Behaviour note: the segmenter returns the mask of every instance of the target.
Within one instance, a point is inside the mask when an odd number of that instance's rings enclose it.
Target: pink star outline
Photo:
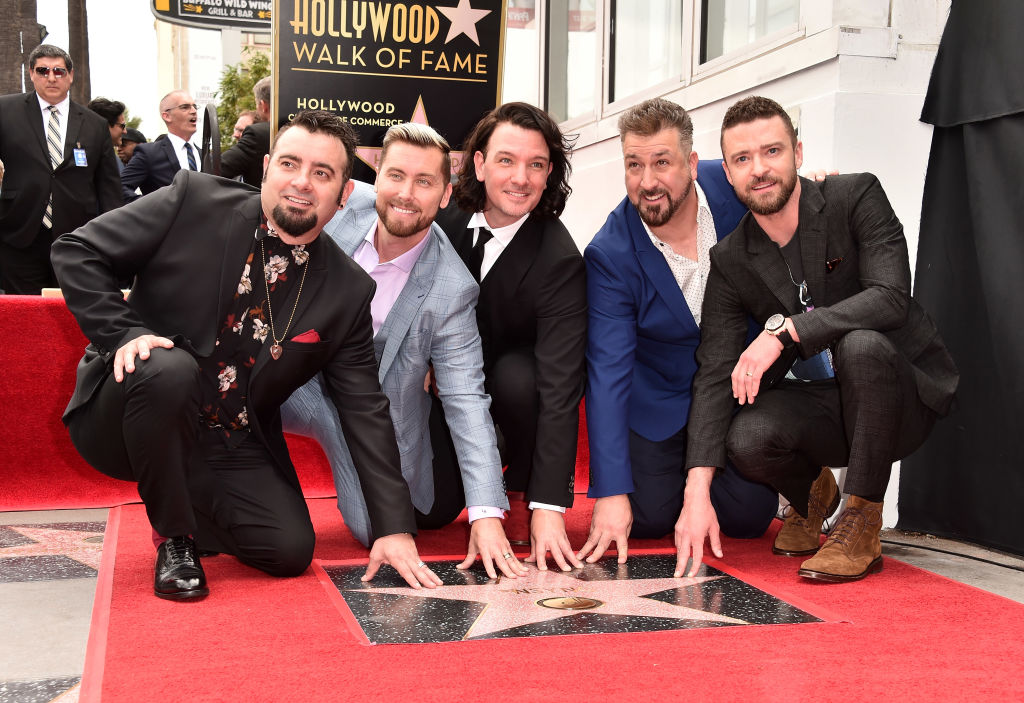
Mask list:
[[[368,166],[376,172],[378,169],[381,156],[382,147],[369,147],[361,146],[356,148],[356,156]],[[412,115],[408,122],[430,126],[421,94],[419,95]],[[464,156],[464,152],[458,152],[452,151],[450,155],[453,172],[457,172]]]
[[[84,541],[89,538],[103,535],[103,531],[64,530],[44,527],[16,526],[7,526],[11,529],[34,541],[32,544],[0,548],[0,559],[10,557],[65,556],[85,565],[98,570],[100,563],[103,543]]]
[[[437,6],[436,9],[447,17],[451,23],[446,39],[445,44],[449,43],[463,33],[479,47],[480,43],[475,24],[492,11],[490,10],[476,10],[471,7],[470,0],[460,0],[455,8]]]
[[[684,578],[629,579],[588,581],[560,571],[540,571],[528,564],[529,574],[514,580],[500,578],[482,585],[444,585],[431,590],[419,590],[406,587],[383,588],[363,587],[357,591],[415,597],[481,602],[487,605],[465,634],[463,639],[484,636],[499,631],[560,618],[582,612],[599,614],[656,617],[736,624],[749,624],[742,620],[702,610],[641,597],[665,590],[691,586],[723,578],[719,576]],[[585,610],[564,610],[540,605],[543,600],[556,598],[584,598],[600,601],[601,605]]]

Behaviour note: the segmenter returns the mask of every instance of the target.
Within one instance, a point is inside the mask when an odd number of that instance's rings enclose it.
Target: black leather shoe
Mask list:
[[[156,596],[167,599],[178,600],[204,598],[209,592],[206,583],[206,578],[193,539],[187,536],[180,536],[167,539],[158,548],[155,570],[154,592]]]

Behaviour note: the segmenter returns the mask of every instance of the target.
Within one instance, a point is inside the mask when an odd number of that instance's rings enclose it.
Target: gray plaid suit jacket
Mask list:
[[[441,229],[435,224],[428,235],[429,239],[403,289],[374,340],[381,386],[388,398],[401,456],[402,471],[417,509],[428,513],[434,501],[432,453],[428,423],[431,401],[422,384],[432,361],[438,388],[458,458],[467,504],[508,508],[488,395],[484,391],[483,360],[475,310],[479,289]],[[354,536],[367,546],[372,540],[366,506],[335,408],[324,392],[321,379],[315,378],[295,392],[282,408],[284,430],[317,438],[331,462],[342,517]],[[323,230],[351,257],[377,217],[371,187],[359,182],[344,208]]]

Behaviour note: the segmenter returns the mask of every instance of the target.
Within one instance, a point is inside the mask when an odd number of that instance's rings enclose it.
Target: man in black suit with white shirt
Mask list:
[[[123,203],[116,160],[107,123],[102,117],[71,100],[68,94],[74,77],[72,60],[65,51],[53,45],[39,45],[29,55],[29,65],[34,91],[0,97],[0,160],[4,165],[0,177],[0,285],[7,294],[38,294],[42,288],[57,285],[49,259],[50,245],[57,236],[75,229],[99,214],[118,207]]]
[[[167,94],[160,101],[161,116],[167,128],[167,137],[145,144],[139,144],[121,174],[121,180],[125,201],[129,202],[140,197],[135,191],[139,189],[145,195],[170,184],[177,172],[182,169],[197,171],[202,170],[201,151],[191,140],[197,129],[198,106],[188,92],[178,89]]]
[[[525,103],[507,103],[486,114],[466,140],[464,161],[453,194],[459,210],[450,209],[437,218],[472,274],[480,281],[477,321],[483,345],[485,386],[492,399],[492,415],[504,440],[508,468],[504,475],[513,511],[522,506],[523,492],[532,512],[530,522],[531,557],[543,570],[547,551],[562,570],[581,565],[567,538],[563,514],[572,504],[580,403],[584,391],[587,312],[584,263],[579,250],[559,218],[571,189],[568,185],[570,145],[552,118],[541,109]]]

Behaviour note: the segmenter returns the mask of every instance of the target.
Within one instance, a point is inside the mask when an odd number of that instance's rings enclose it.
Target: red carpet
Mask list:
[[[1024,700],[1020,661],[1024,661],[1024,606],[888,559],[882,574],[840,587],[806,582],[796,577],[797,560],[769,555],[770,536],[754,541],[726,540],[723,567],[784,599],[833,614],[839,620],[818,624],[755,626],[665,632],[474,641],[439,644],[365,646],[358,644],[312,570],[295,579],[274,580],[222,556],[205,560],[212,596],[199,603],[172,603],[152,597],[153,550],[141,505],[114,509],[107,541],[81,701],[193,700],[198,701],[467,701],[480,699],[543,700],[845,700]],[[346,531],[331,500],[310,501],[319,539],[316,558],[337,561],[366,555]],[[422,534],[418,541],[422,555],[459,555],[466,548],[464,523]],[[573,544],[582,544],[590,503],[582,498],[570,515]],[[668,539],[635,543],[635,548],[671,546]],[[103,604],[105,578],[110,580],[110,600]],[[107,549],[117,551],[112,565]]]
[[[75,370],[87,342],[61,299],[32,296],[0,296],[0,329],[3,333],[0,345],[0,367],[5,375],[0,390],[0,479],[4,483],[0,495],[0,511],[104,507],[139,501],[134,484],[109,478],[90,468],[77,454],[60,419],[74,388]],[[307,497],[333,496],[334,492],[329,466],[318,444],[305,438],[289,436],[289,446]]]

